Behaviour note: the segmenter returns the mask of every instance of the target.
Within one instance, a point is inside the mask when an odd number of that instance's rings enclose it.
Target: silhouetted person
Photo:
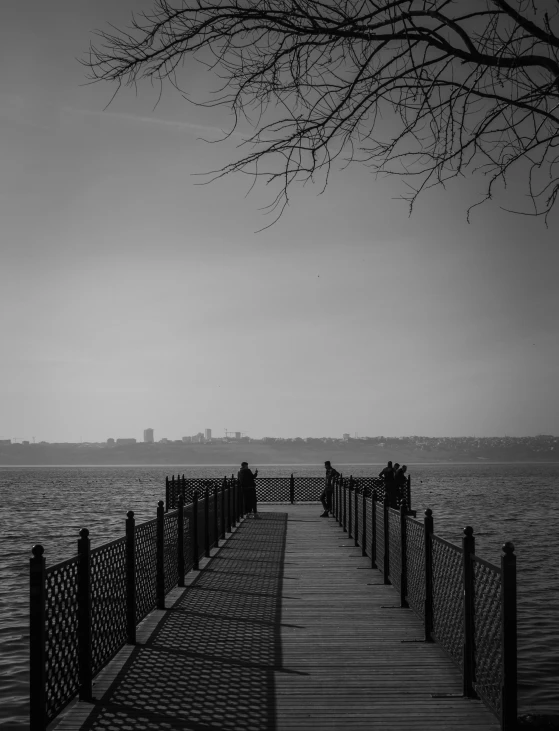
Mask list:
[[[395,463],[391,471],[385,475],[385,495],[388,499],[389,508],[397,508],[397,490],[396,475],[400,467],[399,463]]]
[[[330,512],[332,511],[332,501],[334,486],[334,478],[340,474],[332,467],[332,466],[330,461],[325,461],[324,465],[326,470],[325,481],[325,486],[323,491],[320,496],[320,500],[323,506],[324,510],[320,517],[328,517]]]
[[[379,473],[378,477],[384,479],[386,482],[387,476],[390,476],[393,472],[393,466],[392,461],[388,461],[387,466]]]
[[[253,474],[249,468],[247,462],[241,462],[241,468],[238,473],[238,480],[242,492],[245,509],[246,514],[253,514],[257,518],[257,504],[256,485],[255,481],[258,474],[257,468]]]
[[[395,474],[396,492],[396,497],[397,505],[393,507],[399,507],[405,497],[406,491],[407,477],[406,473],[407,469],[407,465],[402,465]]]

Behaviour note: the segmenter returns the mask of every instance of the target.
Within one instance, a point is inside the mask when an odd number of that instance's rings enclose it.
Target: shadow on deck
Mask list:
[[[146,644],[136,646],[111,685],[81,728],[86,729],[134,729],[149,731],[157,729],[276,729],[274,675],[282,669],[280,632],[282,583],[287,522],[287,513],[262,513],[259,520],[247,519],[200,573],[171,610],[167,612]]]

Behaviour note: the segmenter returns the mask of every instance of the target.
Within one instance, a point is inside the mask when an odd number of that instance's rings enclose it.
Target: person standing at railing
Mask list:
[[[250,470],[247,462],[241,462],[241,468],[238,473],[238,479],[242,492],[245,509],[246,514],[253,514],[256,519],[257,516],[257,507],[256,480],[258,473],[258,469],[256,469],[254,473]]]
[[[399,507],[402,503],[405,497],[405,490],[407,482],[407,474],[406,476],[407,466],[403,465],[395,472],[395,483],[396,487],[395,494],[395,498],[396,504],[391,507]]]
[[[330,461],[325,461],[324,465],[326,470],[324,490],[320,496],[320,500],[323,506],[324,510],[320,517],[328,517],[330,512],[332,511],[332,502],[334,486],[334,480],[339,474],[332,466]]]

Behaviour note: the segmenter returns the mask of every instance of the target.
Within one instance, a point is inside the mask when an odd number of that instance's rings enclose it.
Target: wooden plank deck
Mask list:
[[[497,731],[500,725],[481,702],[461,697],[461,675],[439,645],[402,641],[422,638],[422,625],[412,611],[399,609],[396,590],[382,584],[382,578],[333,519],[319,518],[320,508],[315,505],[263,505],[260,520],[246,519],[200,571],[189,575],[189,588],[175,591],[167,604],[173,608],[155,613],[143,625],[136,648],[126,647],[94,683],[95,704],[76,703],[55,725],[58,731],[134,729],[156,731],[160,729],[286,731],[309,729],[387,731],[405,730]]]

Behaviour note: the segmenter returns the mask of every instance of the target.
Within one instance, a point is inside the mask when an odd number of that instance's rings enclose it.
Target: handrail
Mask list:
[[[46,727],[78,693],[81,700],[92,700],[92,679],[125,644],[135,644],[136,627],[155,607],[164,608],[166,595],[175,587],[184,585],[184,572],[198,568],[198,557],[210,553],[211,548],[218,546],[225,524],[230,531],[242,515],[242,500],[235,482],[225,478],[208,500],[208,492],[199,500],[196,491],[192,501],[170,512],[164,513],[163,501],[159,502],[156,518],[136,525],[133,511],[128,511],[125,523],[125,535],[91,549],[89,530],[81,529],[77,555],[47,568],[43,545],[33,546],[30,563],[30,731],[45,731]]]
[[[355,500],[355,516],[349,526],[357,544],[383,574],[385,583],[392,583],[400,592],[400,608],[411,608],[422,620],[425,629],[424,642],[437,641],[461,669],[463,676],[463,692],[466,697],[480,698],[499,719],[502,731],[511,731],[516,728],[517,708],[517,629],[516,606],[516,558],[512,542],[504,544],[500,568],[475,555],[475,541],[472,527],[465,527],[462,547],[434,534],[432,511],[427,508],[423,522],[409,514],[405,499],[401,503],[397,512],[373,490],[372,496],[365,495],[362,500]],[[335,491],[334,516],[345,530],[347,505],[355,489],[351,479],[340,479]]]

